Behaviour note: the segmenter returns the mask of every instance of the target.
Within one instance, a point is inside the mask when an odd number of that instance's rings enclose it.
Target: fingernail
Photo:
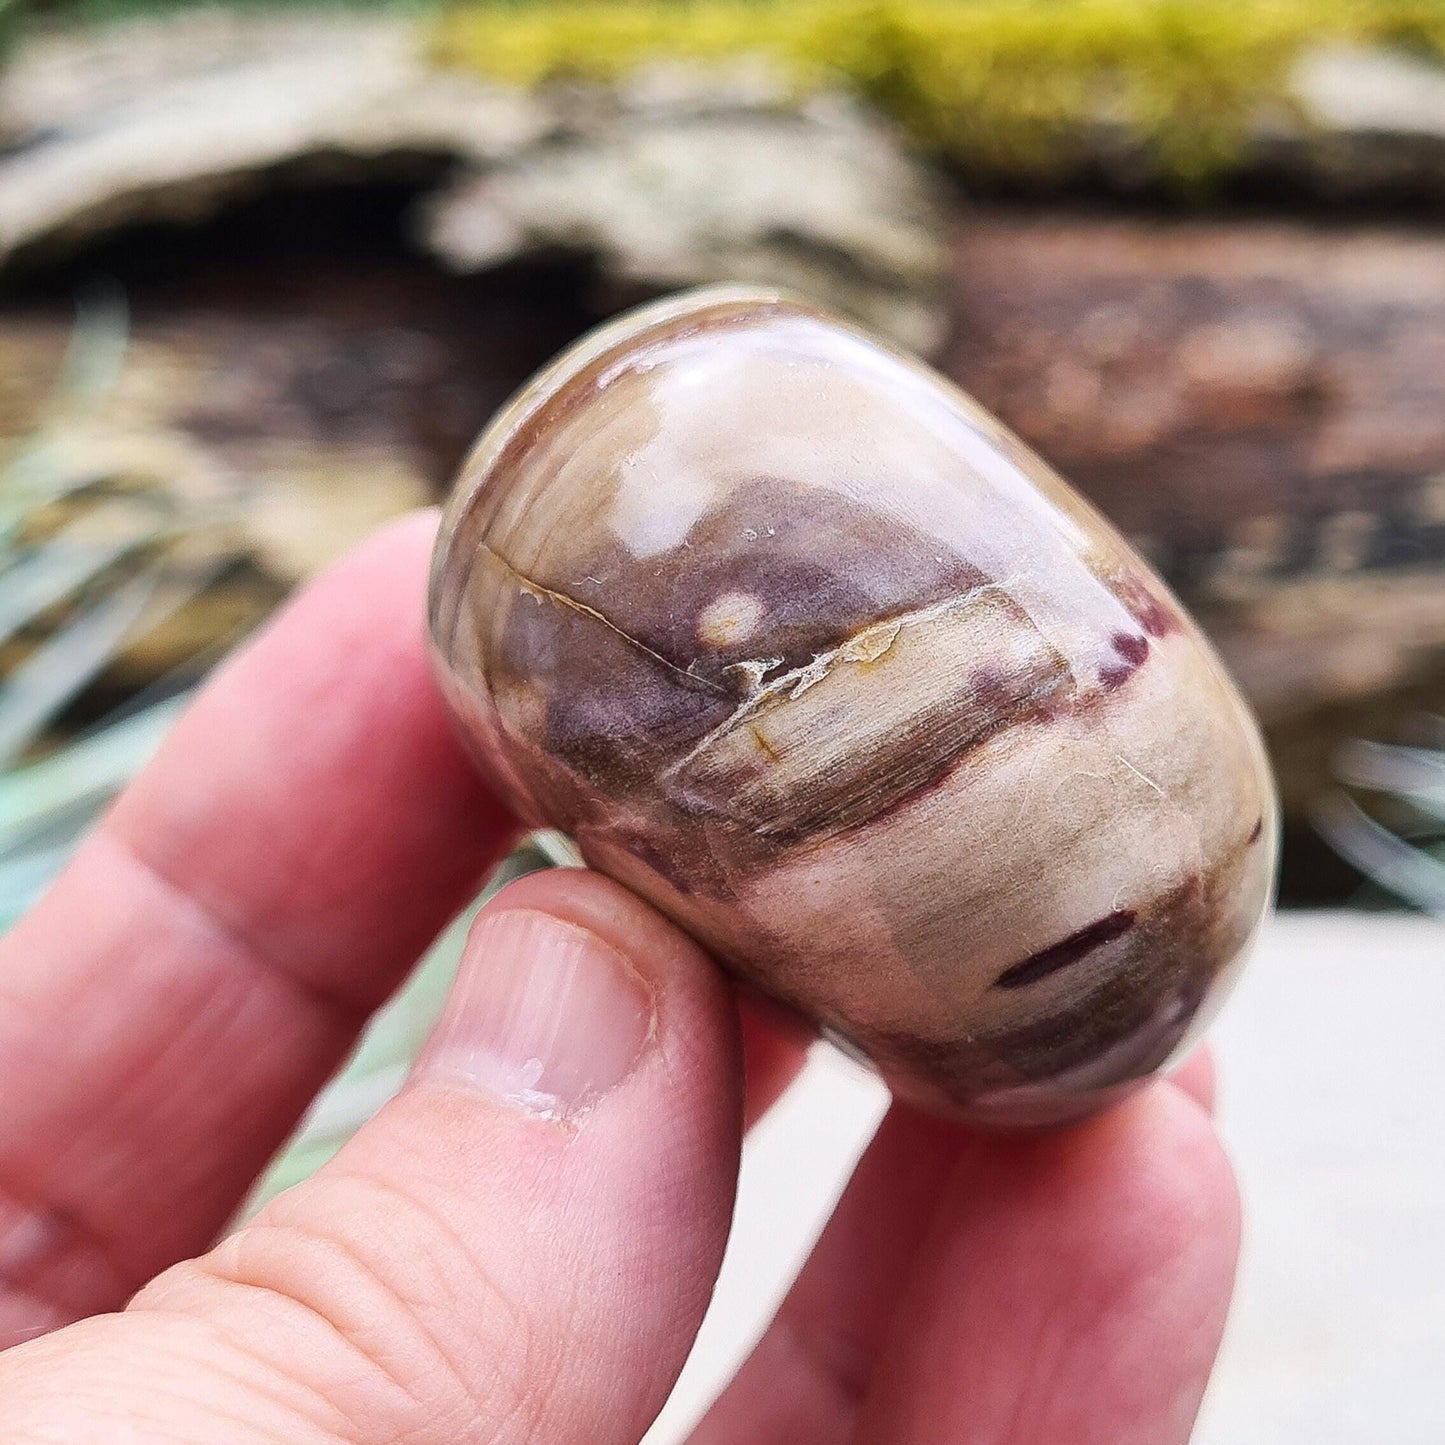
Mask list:
[[[416,1071],[422,1078],[466,1083],[529,1112],[551,1119],[573,1118],[629,1077],[653,1033],[655,1012],[652,990],[623,954],[589,930],[538,911],[516,908],[483,915],[471,932],[447,1006],[419,1060]]]

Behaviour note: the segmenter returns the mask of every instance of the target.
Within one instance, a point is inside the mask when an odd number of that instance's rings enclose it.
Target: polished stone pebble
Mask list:
[[[1273,790],[1254,725],[1207,643],[1150,570],[1099,516],[993,418],[928,369],[800,303],[760,293],[709,289],[642,309],[593,333],[537,377],[497,418],[465,466],[444,520],[431,582],[431,627],[444,688],[483,767],[525,819],[570,833],[585,858],[678,920],[745,980],[792,1004],[877,1064],[898,1094],[985,1124],[1032,1126],[1072,1118],[1103,1105],[1170,1061],[1213,1013],[1269,903],[1277,830]]]

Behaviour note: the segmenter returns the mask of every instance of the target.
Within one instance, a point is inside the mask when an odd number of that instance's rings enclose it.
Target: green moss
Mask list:
[[[1118,123],[1163,179],[1188,188],[1227,172],[1240,158],[1249,121],[1263,106],[1285,103],[1288,68],[1305,44],[1329,40],[1384,43],[1445,55],[1445,0],[1044,0],[657,0],[543,0],[540,4],[474,5],[449,12],[436,23],[435,54],[443,61],[524,85],[566,75],[609,80],[661,57],[710,61],[755,51],[771,56],[800,88],[840,79],[894,115],[915,138],[977,175],[1029,176],[1068,170],[1082,156],[1081,136],[1102,117]]]

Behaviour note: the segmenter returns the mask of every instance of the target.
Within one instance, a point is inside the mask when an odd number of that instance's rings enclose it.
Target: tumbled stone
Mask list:
[[[1277,832],[1273,790],[1255,726],[1213,652],[1161,583],[1104,520],[986,412],[923,366],[795,301],[749,290],[702,290],[637,311],[591,334],[536,378],[494,421],[463,470],[444,522],[433,571],[430,618],[443,686],[483,767],[528,822],[569,832],[586,860],[668,913],[736,972],[871,1057],[902,1097],[977,1122],[1020,1127],[1067,1120],[1108,1103],[1179,1055],[1217,1008],[1269,903]]]

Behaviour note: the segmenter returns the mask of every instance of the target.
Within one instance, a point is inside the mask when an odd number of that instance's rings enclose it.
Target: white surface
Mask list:
[[[1418,918],[1358,915],[1282,917],[1214,1033],[1222,1080],[1221,1120],[1245,1193],[1246,1240],[1239,1289],[1215,1381],[1196,1435],[1198,1445],[1437,1445],[1445,1441],[1445,956],[1445,925]]]
[[[1221,1123],[1240,1175],[1246,1210],[1246,1245],[1238,1292],[1221,1359],[1195,1438],[1196,1445],[1443,1445],[1445,1431],[1445,926],[1394,915],[1296,914],[1276,919],[1212,1037],[1221,1070]],[[884,1107],[882,1087],[836,1055],[819,1052],[803,1079],[749,1141],[734,1232],[714,1302],[687,1370],[646,1445],[679,1443],[763,1328],[824,1220]]]

